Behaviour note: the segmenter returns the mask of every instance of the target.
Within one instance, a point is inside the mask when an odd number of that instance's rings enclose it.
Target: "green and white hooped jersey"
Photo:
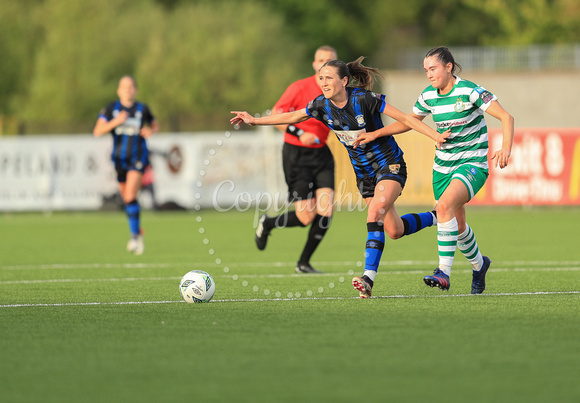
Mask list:
[[[487,158],[488,144],[487,126],[484,117],[484,112],[497,97],[482,87],[472,82],[456,77],[454,88],[447,94],[441,96],[433,86],[429,86],[422,92],[413,108],[413,112],[419,116],[426,116],[431,112],[438,131],[443,132],[450,128],[452,132],[440,149],[436,151],[433,170],[445,174],[451,173],[458,167],[465,164],[469,164],[484,169],[487,173],[488,167]]]

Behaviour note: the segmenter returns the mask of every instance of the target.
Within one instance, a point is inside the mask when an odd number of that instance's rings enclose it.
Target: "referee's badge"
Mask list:
[[[457,113],[463,112],[465,109],[465,105],[461,98],[458,98],[455,104],[454,109]]]
[[[365,122],[364,117],[363,115],[357,115],[356,118],[357,123],[359,127],[363,127],[365,126]]]
[[[391,164],[393,165],[389,165],[389,169],[391,173],[397,175],[399,172],[400,168],[400,164]]]

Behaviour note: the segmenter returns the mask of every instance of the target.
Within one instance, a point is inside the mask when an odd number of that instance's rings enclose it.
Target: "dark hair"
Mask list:
[[[460,65],[455,61],[453,56],[447,47],[441,46],[432,49],[426,54],[425,58],[431,57],[433,56],[437,56],[437,60],[443,64],[444,66],[450,63],[453,65],[451,72],[453,74],[459,73],[462,69]]]
[[[325,63],[322,67],[328,66],[336,68],[339,78],[348,77],[348,81],[347,86],[358,88],[363,88],[371,91],[375,76],[382,76],[379,70],[375,68],[362,65],[363,56],[362,56],[352,62],[346,63],[340,60],[335,60]]]

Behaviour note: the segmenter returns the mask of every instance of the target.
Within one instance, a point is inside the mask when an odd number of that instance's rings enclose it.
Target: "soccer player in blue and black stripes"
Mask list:
[[[318,78],[323,94],[311,101],[306,108],[286,113],[256,118],[246,112],[234,111],[235,116],[230,122],[235,125],[245,122],[250,125],[296,124],[312,117],[322,122],[330,128],[347,149],[356,176],[357,186],[368,206],[367,217],[367,228],[368,232],[365,253],[365,266],[363,275],[354,277],[352,281],[354,288],[360,292],[360,298],[370,298],[385,242],[385,231],[393,240],[436,224],[436,218],[432,212],[399,216],[393,204],[402,191],[406,181],[407,171],[402,151],[392,136],[379,138],[369,143],[356,146],[355,142],[361,133],[371,132],[382,128],[381,114],[385,114],[431,138],[440,146],[451,132],[439,133],[411,115],[406,114],[386,103],[385,96],[370,91],[374,75],[380,73],[376,69],[362,65],[362,57],[355,61],[347,64],[339,60],[329,61],[320,69]]]
[[[149,164],[149,152],[147,146],[146,139],[159,130],[158,124],[147,105],[136,101],[137,87],[135,79],[131,76],[126,75],[120,79],[117,91],[119,99],[108,104],[100,113],[93,131],[94,136],[98,137],[108,133],[112,133],[113,141],[112,159],[114,163],[121,196],[125,205],[125,210],[128,218],[131,237],[127,245],[127,251],[139,255],[144,251],[143,233],[140,223],[140,207],[137,198],[141,185],[142,176]]]

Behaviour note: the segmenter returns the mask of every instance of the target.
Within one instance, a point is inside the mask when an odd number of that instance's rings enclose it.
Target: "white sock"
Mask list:
[[[453,263],[455,251],[457,247],[458,229],[458,225],[455,216],[452,220],[443,223],[439,222],[437,225],[437,235],[439,258],[439,269],[449,276],[450,274],[451,267]]]
[[[367,276],[368,278],[374,282],[375,278],[377,274],[377,272],[372,270],[365,270],[363,274],[363,276]]]
[[[482,255],[479,250],[478,246],[473,230],[466,223],[466,228],[464,232],[458,236],[457,245],[459,249],[466,258],[471,264],[474,271],[480,271],[483,265],[483,259]]]

